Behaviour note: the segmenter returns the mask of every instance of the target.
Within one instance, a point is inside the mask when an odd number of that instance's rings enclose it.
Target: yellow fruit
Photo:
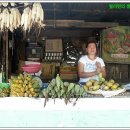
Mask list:
[[[24,93],[24,96],[27,97],[30,95],[28,93]]]
[[[95,83],[94,81],[94,86],[99,85],[99,82],[97,80]]]
[[[114,85],[113,84],[112,82],[108,82],[107,85],[108,86],[110,87]]]
[[[19,83],[22,84],[24,82],[21,80],[19,80]]]
[[[82,86],[84,87],[85,91],[88,91],[88,87],[86,85]]]
[[[34,88],[30,88],[30,91],[33,92],[34,90]]]
[[[105,86],[104,85],[103,90],[109,90],[109,86]]]
[[[105,80],[104,85],[107,85],[108,81],[106,81]]]
[[[119,87],[115,84],[112,86],[111,87],[112,90],[115,90]]]
[[[14,82],[18,84],[20,82],[18,80],[14,80],[16,81]]]
[[[29,81],[33,80],[30,78],[32,77],[30,77],[25,78]]]
[[[19,93],[20,92],[22,91],[18,88],[16,88],[15,91]]]
[[[30,88],[32,88],[32,86],[30,82],[28,86]]]
[[[13,85],[12,83],[11,88],[14,87],[14,83]]]
[[[20,92],[19,95],[19,96],[24,97],[24,93]]]
[[[23,85],[24,89],[26,86],[24,83]]]
[[[108,81],[112,83],[114,84],[116,82],[112,79]]]
[[[119,87],[119,83],[115,83],[118,87]]]
[[[31,90],[31,94],[34,95],[35,94],[34,90],[33,93]]]
[[[23,87],[21,83],[20,85],[19,83],[18,88],[22,88]]]
[[[97,80],[93,79],[88,80],[93,83],[97,82]]]
[[[23,88],[21,88],[21,92],[24,93],[25,91],[25,89]]]
[[[29,94],[29,97],[33,97],[32,94]]]
[[[29,95],[30,93],[29,89],[28,91],[25,92]]]
[[[86,84],[87,88],[88,87],[92,86],[92,82],[91,81],[87,81]]]
[[[32,96],[34,97],[38,97],[38,95],[40,94],[36,93]]]
[[[87,89],[90,91],[93,91],[93,86],[91,86]]]
[[[95,91],[99,89],[100,87],[100,85],[96,85],[94,86],[93,87],[93,91]]]
[[[28,84],[28,80],[24,80],[24,84]]]
[[[17,80],[21,80],[21,77],[20,76],[16,77],[19,79]]]

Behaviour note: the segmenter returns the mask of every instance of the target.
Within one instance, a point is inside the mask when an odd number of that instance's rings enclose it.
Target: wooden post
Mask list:
[[[9,50],[8,52],[9,47],[8,40],[8,30],[6,30],[5,33],[5,37],[6,49],[6,82],[8,82],[9,75],[8,74],[9,65],[8,62],[9,64],[8,59],[9,61],[8,57],[8,54]]]

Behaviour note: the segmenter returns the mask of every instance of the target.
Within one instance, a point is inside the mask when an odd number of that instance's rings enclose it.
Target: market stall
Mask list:
[[[85,20],[76,20],[75,15],[78,19],[82,19],[81,13],[79,17],[75,12],[75,4],[49,3],[1,3],[1,17],[0,21],[1,39],[1,57],[0,63],[2,70],[0,79],[0,114],[2,118],[0,118],[0,127],[130,127],[129,121],[130,119],[130,108],[129,103],[130,91],[130,86],[129,81],[130,77],[129,70],[129,47],[130,40],[129,36],[130,30],[128,26],[119,26],[119,23],[107,22],[86,22],[87,18],[85,13],[83,16]],[[103,57],[106,65],[107,74],[106,78],[100,73],[96,73],[98,80],[90,79],[83,84],[79,83],[78,66],[78,59],[86,54],[86,42],[88,38],[96,40],[97,56]],[[85,9],[89,5],[78,4],[79,11],[78,14],[82,12],[88,13],[91,10],[81,10],[81,8]],[[71,12],[65,13],[65,18],[62,17],[56,18],[63,11],[67,9]],[[9,15],[11,19],[6,19]],[[45,13],[43,8],[45,4]],[[98,12],[102,13],[103,9]],[[65,20],[68,16],[69,20]],[[74,17],[71,19],[71,15]],[[46,19],[44,21],[44,15]],[[100,8],[95,5],[95,7]],[[94,16],[92,16],[92,21]]]

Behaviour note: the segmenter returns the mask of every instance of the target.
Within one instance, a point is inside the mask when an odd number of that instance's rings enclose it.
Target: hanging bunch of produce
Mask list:
[[[10,31],[13,32],[13,30],[21,26],[21,15],[18,9],[16,8],[11,8],[10,10],[9,19],[8,19],[10,24],[9,27]],[[8,28],[8,27],[7,26],[7,28]]]
[[[44,27],[44,23],[43,25],[44,19],[44,12],[42,7],[40,3],[34,3],[32,8],[32,12],[31,16],[32,20],[32,22],[35,26],[35,24],[39,26],[37,27]]]
[[[32,19],[31,18],[32,12],[30,8],[31,7],[28,7],[24,9],[23,12],[21,20],[21,26],[22,26],[24,31],[30,30],[30,29],[32,26]]]
[[[21,15],[21,12],[20,14],[19,7],[22,7],[20,6],[19,6],[15,3],[11,3],[5,2],[4,3],[0,3],[0,31],[3,31],[9,29],[12,33],[13,31],[13,30],[20,27],[26,32],[26,31],[30,31],[30,30],[32,27],[36,27],[41,29],[42,28],[45,26],[44,21],[44,12],[41,4],[39,3],[32,3],[34,4],[26,3],[18,3],[21,4],[24,9]]]
[[[58,73],[56,77],[56,78],[51,81],[46,89],[43,89],[39,95],[39,97],[45,97],[45,101],[44,105],[45,107],[46,103],[49,99],[49,98],[53,98],[55,101],[55,98],[64,98],[66,104],[67,104],[71,97],[72,98],[76,98],[76,101],[74,102],[74,106],[79,97],[82,97],[85,91],[83,87],[80,87],[80,85],[75,83],[63,82],[60,77]]]

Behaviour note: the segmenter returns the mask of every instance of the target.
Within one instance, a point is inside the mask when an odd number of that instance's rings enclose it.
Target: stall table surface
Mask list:
[[[0,116],[1,114],[0,123],[0,127],[7,127],[27,127],[25,128],[32,127],[42,128],[49,127],[47,128],[57,127],[61,128],[66,127],[79,127],[83,128],[98,127],[130,127],[130,99],[128,95],[126,99],[126,96],[118,98],[120,96],[114,96],[117,98],[102,98],[102,97],[98,95],[100,97],[94,98],[79,98],[75,105],[72,103],[74,103],[76,99],[72,98],[68,104],[66,105],[64,101],[64,99],[55,99],[55,104],[53,99],[49,99],[48,103],[47,101],[45,108],[44,103],[45,99],[43,98],[39,98],[17,97],[10,97],[0,98]]]

